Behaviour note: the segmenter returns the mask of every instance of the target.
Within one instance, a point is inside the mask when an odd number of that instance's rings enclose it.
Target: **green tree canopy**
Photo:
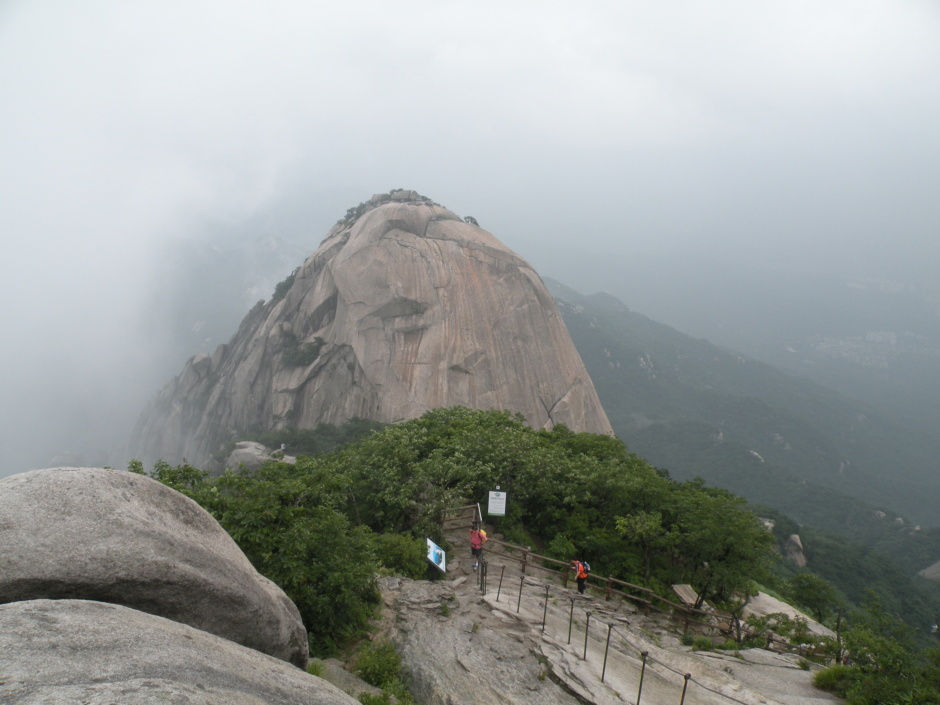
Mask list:
[[[808,609],[812,613],[816,620],[822,623],[835,610],[845,603],[836,587],[826,580],[811,573],[799,573],[788,580],[786,586],[786,595],[798,605]]]

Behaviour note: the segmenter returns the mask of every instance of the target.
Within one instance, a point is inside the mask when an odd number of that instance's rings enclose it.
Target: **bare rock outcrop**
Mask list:
[[[787,559],[799,568],[804,568],[808,563],[800,536],[796,534],[791,534],[784,546],[784,552]]]
[[[395,614],[398,624],[389,619],[390,636],[395,642],[409,676],[409,686],[417,701],[429,705],[449,705],[456,702],[470,702],[481,705],[577,705],[581,701],[556,681],[548,678],[546,666],[537,658],[533,644],[539,644],[528,624],[506,613],[493,610],[478,597],[459,597],[449,582],[421,583],[389,577],[383,581],[383,596],[387,609]]]
[[[741,612],[745,618],[749,616],[764,617],[773,614],[783,614],[792,619],[799,619],[805,622],[809,631],[817,636],[836,637],[834,632],[788,604],[760,591],[757,595],[751,597]]]
[[[296,457],[290,456],[278,451],[274,451],[260,443],[252,441],[241,441],[236,443],[234,449],[223,463],[223,468],[253,470],[258,469],[266,462],[275,460],[292,464],[296,463]]]
[[[332,228],[321,245],[267,303],[257,303],[228,344],[189,360],[181,374],[165,387],[142,414],[130,444],[131,454],[147,462],[160,459],[204,465],[221,447],[249,429],[313,428],[322,423],[339,424],[356,417],[388,423],[418,417],[429,409],[454,405],[519,412],[534,428],[550,428],[562,422],[574,431],[613,432],[594,388],[548,290],[530,265],[487,232],[413,192],[400,191],[373,197]]]
[[[150,478],[123,471],[92,468],[54,468],[28,472],[0,479],[0,603],[42,599],[80,599],[114,603],[190,625],[304,668],[308,658],[307,637],[298,610],[280,588],[259,574],[216,520],[192,500]]]
[[[0,605],[0,702],[9,705],[111,705],[115,703],[216,705],[353,705],[358,702],[329,683],[277,659],[195,628],[118,605],[82,600],[35,600]]]
[[[921,576],[931,580],[940,581],[940,562],[938,562],[921,570],[918,574]]]

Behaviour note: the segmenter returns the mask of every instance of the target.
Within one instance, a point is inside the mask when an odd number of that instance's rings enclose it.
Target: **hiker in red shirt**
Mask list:
[[[470,530],[470,541],[471,553],[475,559],[473,567],[474,572],[478,569],[480,557],[483,551],[483,545],[488,539],[485,531],[479,527],[478,522],[474,522]]]

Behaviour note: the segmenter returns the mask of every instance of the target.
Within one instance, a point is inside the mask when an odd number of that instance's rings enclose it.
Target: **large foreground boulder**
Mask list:
[[[279,587],[259,574],[220,524],[194,501],[148,477],[122,471],[91,468],[51,468],[0,478],[0,603],[47,598],[95,600],[123,605],[186,624],[303,667],[308,663],[307,635],[296,607]]]
[[[38,600],[0,605],[0,701],[6,705],[112,705],[116,703],[140,705],[174,704],[201,705],[349,705],[358,702],[332,685],[276,659],[182,624],[117,605],[77,600]]]

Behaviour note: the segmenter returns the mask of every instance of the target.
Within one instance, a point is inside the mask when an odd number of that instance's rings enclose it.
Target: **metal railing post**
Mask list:
[[[583,656],[582,660],[586,660],[586,656],[588,641],[589,631],[591,612],[587,610],[586,614],[585,637],[584,643]]]
[[[640,677],[638,690],[637,701],[636,705],[640,705],[640,701],[642,692],[643,683],[648,654],[645,650],[642,654],[642,664]]]
[[[688,683],[691,677],[691,673],[685,673],[684,676],[684,683],[681,697],[679,705],[684,705],[685,698],[687,689]]]
[[[517,614],[520,609],[522,593],[525,578],[524,574],[520,579],[520,585],[518,597],[517,602]]]
[[[498,603],[500,597],[502,581],[503,581],[503,577],[505,569],[505,565],[504,564],[501,568],[500,578],[498,586],[497,597],[496,595],[496,600]]]
[[[545,601],[543,611],[543,621],[541,627],[541,632],[544,633],[547,617],[547,609],[549,597],[549,587],[547,584],[545,587]]]
[[[571,644],[571,639],[573,619],[573,611],[575,600],[574,596],[570,599],[571,601],[571,605],[569,617],[569,622],[568,637],[567,644]]]
[[[612,624],[608,624],[608,633],[605,647],[605,651],[603,664],[601,682],[604,683],[609,649],[610,640],[612,629]]]

